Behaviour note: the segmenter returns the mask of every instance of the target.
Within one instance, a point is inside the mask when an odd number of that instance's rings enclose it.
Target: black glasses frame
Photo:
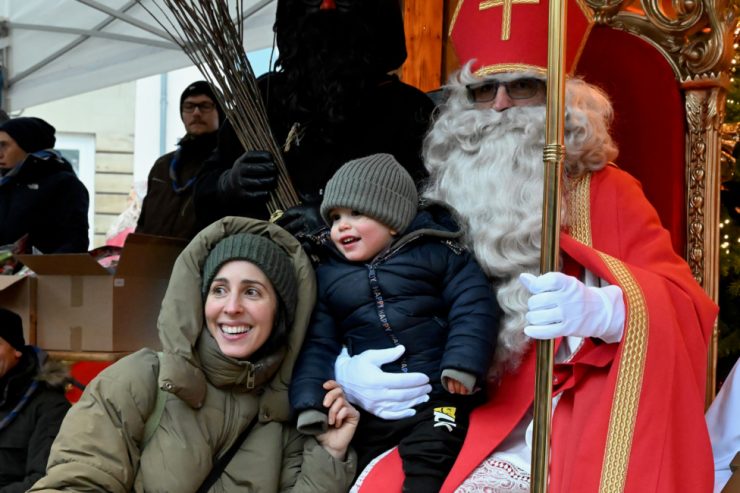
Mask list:
[[[545,81],[537,78],[529,77],[515,79],[510,81],[490,80],[465,85],[469,101],[473,103],[481,103],[493,101],[496,97],[499,87],[503,86],[509,98],[516,100],[520,100],[529,99],[537,95],[540,90],[545,88]],[[531,90],[524,93],[512,92],[510,86],[515,83],[522,83],[523,81],[531,85]],[[484,88],[491,89],[484,92],[478,91]]]
[[[182,104],[181,111],[185,113],[191,113],[195,112],[196,108],[200,110],[201,113],[208,113],[216,109],[216,103],[206,101],[199,103],[186,102]]]

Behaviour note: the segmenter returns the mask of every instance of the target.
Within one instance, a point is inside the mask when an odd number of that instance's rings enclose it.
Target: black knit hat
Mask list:
[[[10,135],[23,150],[28,153],[32,153],[41,150],[54,148],[55,142],[55,128],[42,119],[34,117],[20,117],[9,119],[0,125],[0,131],[3,131]]]
[[[348,162],[337,171],[327,184],[320,210],[321,215],[327,223],[332,224],[328,213],[335,208],[349,208],[375,219],[400,233],[406,229],[417,213],[418,195],[413,179],[391,154],[375,154]]]
[[[219,115],[219,119],[221,122],[224,118],[224,114],[211,85],[205,80],[197,81],[190,84],[185,88],[180,98],[180,110],[182,113],[182,107],[186,98],[191,96],[204,95],[210,98],[213,102]]]
[[[281,300],[289,324],[293,322],[297,300],[297,293],[295,272],[292,264],[287,254],[274,242],[265,237],[246,233],[224,237],[210,252],[203,267],[203,281],[202,288],[203,298],[205,299],[211,284],[221,266],[232,260],[244,260],[252,263],[259,267],[270,281]]]
[[[17,350],[21,350],[24,346],[25,342],[23,334],[22,321],[20,316],[14,312],[0,307],[0,337]]]
[[[385,73],[399,68],[407,58],[406,42],[402,12],[399,0],[347,0],[337,3],[336,13],[340,14],[332,17],[336,22],[340,22],[350,27],[349,32],[366,41],[362,47],[362,57],[379,73]],[[273,30],[276,35],[277,48],[280,53],[291,51],[294,47],[289,46],[296,40],[295,31],[301,28],[306,17],[313,15],[323,15],[329,12],[319,12],[320,1],[308,2],[304,0],[278,0]]]

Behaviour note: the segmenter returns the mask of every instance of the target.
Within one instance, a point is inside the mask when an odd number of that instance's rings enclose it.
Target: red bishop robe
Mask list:
[[[629,492],[712,492],[713,477],[712,453],[704,418],[704,401],[707,349],[718,309],[693,278],[687,264],[672,249],[669,233],[661,226],[657,213],[642,192],[641,185],[631,176],[611,165],[580,180],[568,198],[569,230],[561,235],[561,250],[584,268],[623,290],[626,310],[625,328],[622,342],[613,345],[589,338],[567,363],[554,365],[554,395],[562,394],[553,415],[550,484],[551,493]],[[504,376],[497,387],[489,389],[490,401],[473,411],[467,439],[441,491],[445,493],[453,492],[498,446],[516,426],[533,403],[535,357],[532,346],[517,370]],[[400,493],[403,476],[399,454],[395,451],[379,461],[362,484],[360,492]]]

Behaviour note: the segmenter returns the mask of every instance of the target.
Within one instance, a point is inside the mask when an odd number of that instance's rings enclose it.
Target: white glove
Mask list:
[[[345,347],[335,361],[335,379],[341,386],[349,401],[378,417],[389,420],[394,420],[413,416],[416,412],[412,407],[429,400],[429,393],[432,388],[426,375],[422,373],[392,373],[381,371],[380,366],[397,360],[405,351],[405,346],[399,346],[381,350],[368,350],[352,357],[350,357]]]
[[[557,272],[551,272],[538,276],[527,273],[520,274],[519,279],[532,295],[528,301],[528,310],[526,318],[529,325],[523,330],[527,336],[537,339],[551,339],[562,336],[597,337],[608,343],[616,343],[622,339],[625,317],[625,307],[621,288],[613,285],[602,287],[587,287],[577,278]]]

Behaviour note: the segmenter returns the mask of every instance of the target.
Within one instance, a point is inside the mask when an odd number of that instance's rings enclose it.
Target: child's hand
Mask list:
[[[323,404],[328,410],[328,422],[329,428],[325,433],[321,434],[316,437],[318,441],[327,451],[330,454],[337,459],[344,460],[348,446],[355,432],[359,419],[359,413],[346,399],[343,391],[340,385],[332,379],[323,384],[323,388],[328,391],[325,396]]]
[[[447,377],[445,380],[445,385],[448,391],[453,394],[468,395],[468,391],[466,387],[460,382],[454,379]]]

